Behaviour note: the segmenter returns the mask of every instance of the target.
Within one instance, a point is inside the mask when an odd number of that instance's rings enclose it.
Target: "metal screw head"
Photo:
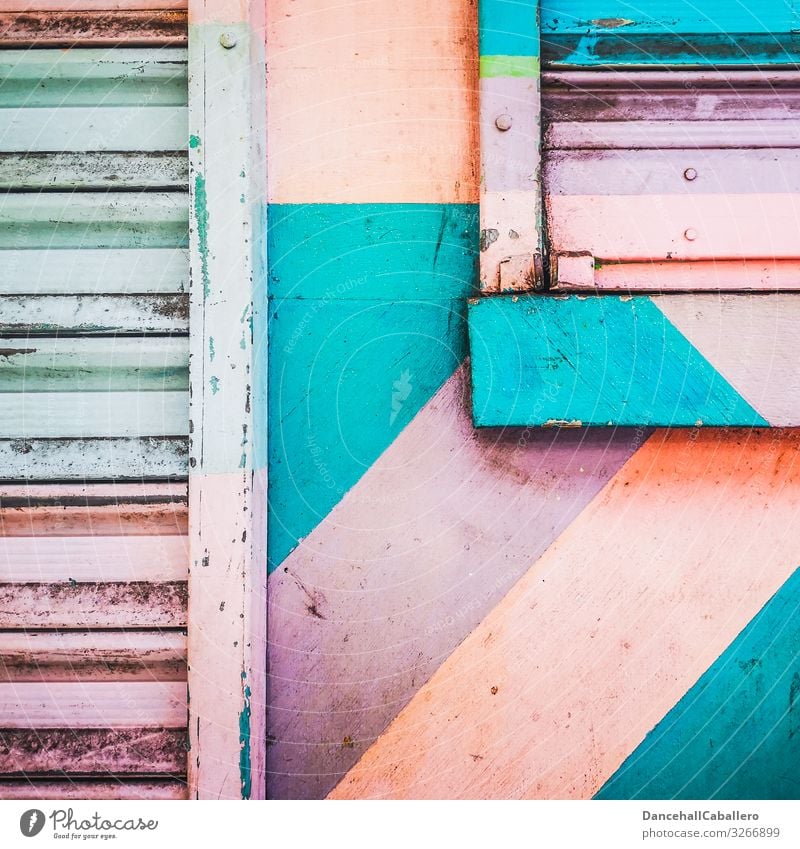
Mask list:
[[[684,237],[689,241],[695,241],[698,235],[697,231],[693,228],[688,228],[684,233]]]
[[[504,132],[510,129],[512,125],[512,118],[508,113],[504,113],[495,118],[495,125],[497,129]]]
[[[698,175],[696,169],[689,167],[684,172],[684,178],[688,181],[692,181],[696,179]]]
[[[232,33],[227,32],[222,34],[219,38],[219,42],[222,47],[226,49],[230,49],[234,47],[237,43],[237,37]]]

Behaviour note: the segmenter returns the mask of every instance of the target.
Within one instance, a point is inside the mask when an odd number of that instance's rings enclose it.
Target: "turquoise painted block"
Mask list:
[[[682,0],[652,0],[644,4],[632,4],[617,0],[543,0],[541,10],[542,52],[545,62],[551,65],[573,66],[627,64],[642,65],[758,65],[793,64],[800,58],[800,7],[789,0],[770,0],[764,3],[754,4]]]
[[[277,298],[361,299],[385,299],[389,300],[465,298],[476,292],[477,270],[478,206],[469,204],[309,204],[305,205],[271,205],[268,210],[268,245],[270,294]]]
[[[800,761],[800,569],[784,585],[722,655],[653,730],[596,795],[601,799],[800,799],[798,768]]]
[[[610,425],[676,426],[713,425],[768,426],[766,422],[686,339],[648,297],[588,296],[558,297],[533,295],[485,298],[472,301],[469,308],[469,334],[472,375],[473,419],[475,426]]]
[[[479,0],[479,51],[481,56],[497,55],[512,56],[539,56],[538,0]]]
[[[270,571],[277,567],[302,538],[324,519],[459,365],[466,354],[465,301],[313,300],[289,299],[271,302],[269,338],[269,507],[268,540]]]

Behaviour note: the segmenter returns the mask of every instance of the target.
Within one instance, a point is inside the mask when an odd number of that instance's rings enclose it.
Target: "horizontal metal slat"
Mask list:
[[[157,780],[116,780],[112,779],[98,780],[82,780],[72,777],[68,780],[48,779],[32,779],[28,777],[17,781],[9,780],[0,781],[0,799],[11,800],[27,800],[31,799],[56,800],[182,800],[188,798],[188,790],[185,782],[179,779]]]
[[[0,583],[65,583],[69,584],[128,581],[139,582],[179,581],[187,579],[189,558],[187,537],[175,535],[157,536],[102,536],[89,535],[58,537],[0,537]]]
[[[153,681],[186,681],[186,635],[180,632],[135,631],[17,632],[0,632],[0,681],[39,681],[43,682],[148,680]]]
[[[187,40],[187,12],[180,10],[156,10],[80,11],[13,11],[0,13],[0,47],[69,47],[79,44],[96,47],[104,45],[151,46],[184,46]]]
[[[187,751],[187,736],[185,730],[152,728],[106,729],[53,728],[49,729],[0,730],[0,773],[6,777],[40,775],[87,776],[98,775],[182,775],[186,773]]]
[[[189,187],[188,156],[185,151],[158,152],[109,153],[0,153],[0,189],[19,191],[48,190],[53,191],[115,189],[145,189],[180,190]]]
[[[147,479],[185,478],[188,473],[188,438],[159,438],[151,437],[142,439],[24,439],[0,440],[0,480],[49,480],[71,481],[120,479],[141,481]]]
[[[188,371],[189,350],[187,337],[52,337],[0,340],[0,393],[24,391],[28,392],[139,391],[189,390]]]
[[[185,248],[188,243],[189,192],[149,192],[145,193],[100,192],[92,193],[10,193],[0,198],[0,249],[41,248]]]
[[[47,336],[66,333],[71,334],[185,334],[188,330],[188,295],[86,295],[58,296],[45,295],[41,296],[0,296],[0,336]]]
[[[189,270],[188,251],[180,248],[106,249],[42,249],[0,250],[0,295],[150,294],[161,293],[180,293],[188,291]]]
[[[179,682],[143,682],[99,683],[0,683],[0,715],[3,729],[48,729],[59,728],[102,729],[119,728],[185,728],[187,723],[186,684]]]
[[[119,392],[7,392],[0,395],[0,438],[58,438],[180,436],[188,435],[189,391]]]
[[[82,629],[93,628],[126,629],[132,628],[145,629],[184,628],[187,623],[187,582],[129,582],[120,583],[48,583],[0,584],[0,629]]]

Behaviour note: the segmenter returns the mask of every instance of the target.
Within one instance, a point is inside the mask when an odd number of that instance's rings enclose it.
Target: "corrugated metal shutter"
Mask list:
[[[186,634],[188,411],[188,271],[187,56],[185,12],[6,13],[0,24],[0,236],[0,797],[179,797],[186,793]]]

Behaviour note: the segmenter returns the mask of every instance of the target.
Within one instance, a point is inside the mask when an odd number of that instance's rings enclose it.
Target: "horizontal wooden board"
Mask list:
[[[31,799],[88,801],[93,800],[182,800],[188,798],[188,791],[185,781],[178,779],[156,780],[116,780],[107,778],[103,780],[81,780],[73,777],[66,781],[55,779],[34,780],[26,778],[17,781],[9,780],[0,781],[0,800],[27,800]]]
[[[180,107],[188,104],[187,51],[181,48],[128,49],[123,47],[111,48],[75,48],[71,49],[0,50],[0,106],[6,109],[17,107],[24,111],[46,107],[69,109],[76,107],[99,107],[103,110],[113,107]]]
[[[75,107],[65,111],[57,107],[17,108],[0,108],[0,152],[66,152],[127,150],[152,151],[185,150],[188,144],[188,112],[185,107],[148,105],[140,107]]]
[[[548,195],[545,200],[551,248],[557,253],[585,251],[600,259],[619,261],[674,260],[716,260],[755,258],[792,259],[800,257],[800,195],[765,192],[758,194],[708,194],[700,195],[650,194],[634,196],[589,195],[571,196]]]
[[[188,573],[188,541],[186,537],[174,535],[162,536],[132,536],[128,537],[87,535],[83,537],[0,537],[0,583],[67,583],[141,581],[175,581],[186,580]]]
[[[0,295],[95,294],[136,294],[179,293],[188,291],[189,267],[187,250],[178,248],[110,249],[43,249],[0,250]]]
[[[158,536],[185,535],[188,531],[188,513],[186,485],[142,484],[135,486],[99,484],[78,487],[60,484],[36,486],[14,485],[0,485],[0,537],[93,536]]]
[[[13,682],[125,681],[136,680],[165,681],[186,681],[186,634],[178,631],[136,631],[19,632],[0,632],[0,681]]]
[[[186,684],[181,682],[154,682],[92,683],[0,683],[0,714],[3,730],[71,728],[77,729],[118,728],[185,728],[187,723]]]
[[[128,334],[132,335],[151,334],[185,334],[188,329],[188,295],[74,295],[0,296],[0,336],[50,336],[58,334]]]
[[[24,11],[0,12],[0,47],[69,47],[80,45],[96,47],[117,45],[136,46],[183,46],[187,40],[187,15],[184,10],[151,10],[97,11]]]
[[[186,478],[188,471],[188,438],[159,438],[151,437],[144,439],[72,439],[0,440],[0,480],[52,480],[71,481],[120,479],[131,480]]]
[[[9,193],[0,198],[0,249],[41,248],[101,248],[186,247],[188,243],[189,192],[144,192],[58,193]]]
[[[617,263],[594,259],[592,273],[585,282],[551,277],[550,287],[553,291],[576,292],[580,291],[635,292],[751,291],[800,291],[800,260],[743,259],[734,261],[657,261]]]
[[[0,340],[0,392],[105,391],[147,391],[188,390],[188,339],[184,337],[53,337]]]
[[[100,153],[0,153],[0,189],[19,191],[48,190],[52,191],[114,189],[186,189],[189,183],[187,154],[182,151],[167,152]]]
[[[146,728],[114,729],[46,728],[38,729],[0,730],[0,773],[6,778],[35,775],[65,776],[118,775],[182,775],[186,773],[187,750],[187,733],[180,729],[162,729]]]
[[[473,396],[473,418],[477,426],[533,425],[544,426],[619,425],[652,426],[795,426],[800,424],[800,386],[796,366],[796,329],[800,300],[791,295],[697,295],[656,296],[534,296],[486,298],[470,304],[469,319]]]
[[[189,391],[115,392],[98,391],[88,392],[27,392],[4,392],[0,398],[2,413],[0,417],[0,438],[63,438],[177,436],[188,436],[189,402]]]
[[[85,629],[89,628],[140,629],[184,628],[186,624],[187,591],[185,582],[138,582],[85,584],[68,582],[59,584],[50,583],[0,584],[0,629]]]
[[[49,11],[53,10],[74,11],[82,11],[135,10],[186,9],[187,5],[186,0],[26,0],[25,7],[27,11]],[[18,11],[20,4],[20,0],[0,0],[0,11]]]

